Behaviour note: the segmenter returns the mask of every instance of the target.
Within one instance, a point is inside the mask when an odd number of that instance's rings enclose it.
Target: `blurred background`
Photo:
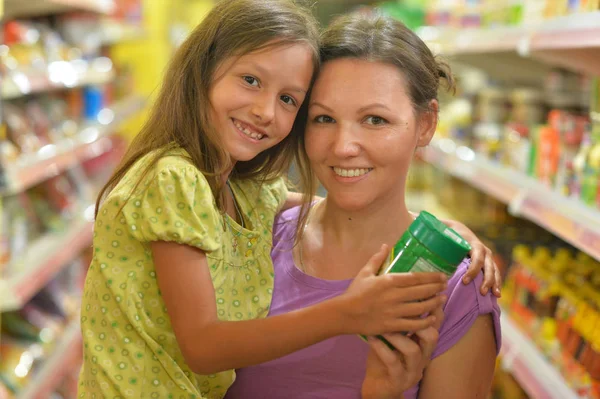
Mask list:
[[[407,194],[412,210],[428,209],[438,216],[462,220],[490,245],[505,277],[502,302],[503,345],[490,398],[500,399],[547,398],[600,398],[600,79],[600,15],[599,0],[431,0],[365,1],[323,0],[310,3],[324,26],[336,15],[350,11],[383,12],[403,21],[426,41],[433,52],[449,59],[460,85],[455,96],[443,94],[439,128],[433,143],[415,156]],[[95,196],[146,117],[166,64],[178,46],[215,3],[211,0],[0,0],[2,23],[0,47],[0,398],[75,398],[81,351],[78,312],[83,281],[89,264]]]

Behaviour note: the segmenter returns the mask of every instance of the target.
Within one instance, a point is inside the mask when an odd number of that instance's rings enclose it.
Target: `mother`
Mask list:
[[[321,53],[323,66],[312,90],[305,139],[305,162],[327,190],[327,196],[304,214],[299,206],[281,213],[274,232],[275,244],[272,254],[275,264],[275,285],[270,316],[305,307],[343,293],[369,258],[384,243],[392,246],[412,222],[412,218],[406,207],[405,185],[410,164],[416,149],[428,145],[436,129],[439,107],[437,96],[440,80],[444,78],[450,90],[454,83],[447,65],[437,61],[425,44],[401,23],[381,16],[368,16],[356,14],[337,19],[324,33]],[[490,294],[483,296],[478,291],[482,275],[467,285],[459,283],[468,266],[466,260],[448,284],[445,317],[438,336],[428,331],[418,332],[411,338],[398,334],[386,336],[398,349],[394,353],[374,338],[367,344],[354,336],[337,337],[271,362],[238,370],[237,379],[226,398],[355,398],[361,397],[393,398],[484,398],[489,388],[500,343],[499,309],[495,300]],[[434,350],[431,342],[438,342]]]

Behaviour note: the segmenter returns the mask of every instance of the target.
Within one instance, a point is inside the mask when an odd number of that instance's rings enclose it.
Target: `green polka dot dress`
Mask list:
[[[87,276],[82,300],[81,319],[84,359],[79,381],[78,398],[171,398],[175,399],[206,398],[222,398],[236,377],[233,370],[214,375],[202,376],[194,374],[185,362],[176,340],[165,305],[160,295],[149,242],[161,240],[175,242],[200,248],[206,253],[215,290],[218,316],[222,320],[241,320],[265,317],[269,309],[273,287],[273,269],[270,255],[274,217],[285,200],[286,190],[283,180],[261,185],[252,180],[233,181],[231,185],[244,218],[246,228],[242,228],[232,219],[219,213],[206,179],[192,164],[183,149],[174,149],[166,155],[145,175],[131,197],[126,201],[134,184],[138,181],[150,159],[149,155],[140,159],[103,202],[94,226],[94,256]]]

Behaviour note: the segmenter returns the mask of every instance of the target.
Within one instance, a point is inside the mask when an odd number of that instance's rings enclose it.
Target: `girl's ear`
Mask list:
[[[428,145],[434,135],[437,128],[439,105],[437,100],[434,99],[429,102],[428,110],[420,113],[418,119],[418,136],[417,147],[424,147]]]

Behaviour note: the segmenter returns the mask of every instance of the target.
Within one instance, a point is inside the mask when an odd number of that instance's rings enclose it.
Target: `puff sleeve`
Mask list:
[[[216,207],[213,195],[209,185],[202,173],[193,166],[186,163],[181,163],[158,168],[141,181],[138,187],[128,199],[122,209],[123,215],[126,219],[130,234],[137,240],[142,242],[161,241],[175,242],[195,247],[207,252],[211,252],[221,247],[222,233],[221,217]]]

